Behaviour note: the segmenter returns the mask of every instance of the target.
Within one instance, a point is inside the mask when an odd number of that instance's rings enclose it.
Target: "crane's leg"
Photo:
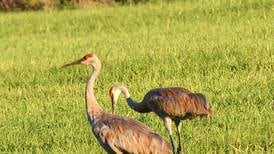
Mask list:
[[[173,150],[173,153],[175,154],[175,148],[172,136],[172,120],[168,117],[167,117],[163,118],[163,119],[165,127],[167,130],[169,135]]]
[[[181,143],[180,139],[181,125],[180,120],[176,120],[175,123],[177,131],[178,140],[178,144],[177,153],[179,154],[181,151]]]

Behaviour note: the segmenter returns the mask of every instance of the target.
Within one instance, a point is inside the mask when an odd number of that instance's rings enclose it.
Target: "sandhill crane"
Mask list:
[[[86,111],[89,123],[95,136],[101,145],[107,153],[132,153],[136,154],[143,153],[151,153],[164,154],[171,153],[172,149],[171,145],[167,142],[159,135],[155,133],[150,129],[142,123],[129,118],[116,115],[105,112],[103,110],[97,102],[94,93],[94,86],[95,80],[99,74],[101,67],[101,63],[97,56],[93,54],[86,54],[84,57],[71,63],[62,66],[65,67],[77,64],[91,65],[93,68],[92,72],[88,78],[85,93]]]
[[[140,113],[155,112],[163,121],[166,129],[167,129],[173,149],[174,151],[175,149],[174,143],[172,137],[172,121],[175,122],[176,127],[177,131],[178,141],[178,146],[177,153],[180,153],[181,149],[180,132],[181,125],[180,120],[191,119],[197,116],[206,116],[208,117],[212,115],[212,111],[209,106],[206,98],[203,94],[199,93],[193,93],[187,89],[178,87],[168,88],[159,88],[150,90],[143,98],[142,102],[138,103],[132,100],[129,93],[127,88],[122,85],[118,85],[110,88],[109,93],[112,100],[112,110],[113,114],[115,109],[114,109],[118,99],[119,95],[122,93],[126,99],[129,106],[134,110]]]

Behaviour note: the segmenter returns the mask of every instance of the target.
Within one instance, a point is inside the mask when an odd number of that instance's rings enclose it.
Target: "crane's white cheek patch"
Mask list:
[[[115,90],[113,94],[114,98],[114,102],[117,102],[118,100],[118,98],[121,93],[121,91],[120,90],[116,90],[116,92]]]

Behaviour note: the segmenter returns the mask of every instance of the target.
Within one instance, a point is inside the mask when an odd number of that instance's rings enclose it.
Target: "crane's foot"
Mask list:
[[[182,150],[181,146],[179,145],[177,149],[177,154],[180,154]]]
[[[172,154],[177,154],[173,149]]]

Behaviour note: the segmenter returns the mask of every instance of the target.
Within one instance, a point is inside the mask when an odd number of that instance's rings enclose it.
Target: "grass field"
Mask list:
[[[97,54],[103,65],[101,74],[95,85],[96,98],[106,111],[110,111],[110,99],[108,95],[109,87],[120,82],[127,85],[134,99],[140,101],[148,90],[157,87],[180,86],[203,93],[207,96],[214,110],[214,115],[212,119],[196,119],[183,122],[181,135],[186,153],[274,153],[274,147],[274,61],[273,38],[273,0],[214,0],[202,1],[185,0],[177,2],[148,4],[133,6],[100,7],[92,9],[86,9],[40,12],[0,13],[0,148],[0,152],[42,153],[104,153],[94,137],[86,118],[84,100],[84,91],[86,79],[90,69],[84,66],[79,66],[66,69],[58,69],[61,65],[81,57],[88,52]],[[120,99],[117,110],[119,114],[140,120],[162,135],[168,140],[168,136],[160,119],[154,114],[138,114],[128,108],[124,99]]]

